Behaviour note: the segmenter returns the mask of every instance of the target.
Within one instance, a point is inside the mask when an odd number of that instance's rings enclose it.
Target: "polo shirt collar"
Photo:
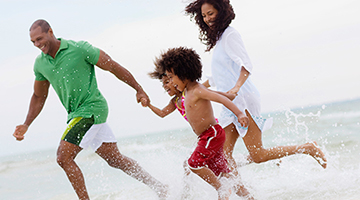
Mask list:
[[[55,59],[56,57],[61,50],[63,50],[67,49],[69,45],[68,44],[67,40],[61,38],[57,38],[59,41],[60,39],[61,44],[60,42],[60,46],[58,50],[55,55]],[[45,55],[42,51],[42,54],[49,58],[52,58],[50,55],[46,54]]]

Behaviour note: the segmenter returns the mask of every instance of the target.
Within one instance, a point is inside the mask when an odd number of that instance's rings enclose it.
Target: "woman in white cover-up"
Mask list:
[[[250,124],[247,128],[241,127],[236,118],[229,110],[223,107],[219,118],[219,122],[226,132],[226,141],[224,145],[224,150],[231,169],[235,175],[238,175],[236,168],[236,164],[232,156],[234,146],[240,135],[249,153],[248,162],[260,163],[290,155],[301,153],[310,155],[316,159],[322,167],[326,168],[326,160],[323,152],[317,146],[316,142],[311,142],[300,145],[286,146],[280,146],[264,149],[262,142],[262,132],[272,126],[272,119],[265,119],[261,118],[260,94],[250,78],[253,67],[250,60],[242,40],[241,36],[237,30],[230,26],[231,21],[235,18],[235,14],[229,0],[195,0],[186,7],[185,11],[195,22],[199,26],[200,32],[199,38],[207,47],[206,52],[214,48],[211,66],[213,77],[206,81],[205,85],[211,86],[215,86],[218,91],[237,94],[236,98],[233,101],[242,112],[246,113],[250,120]]]

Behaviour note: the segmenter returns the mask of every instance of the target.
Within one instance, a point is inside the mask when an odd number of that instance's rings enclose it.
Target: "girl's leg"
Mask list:
[[[326,168],[326,159],[323,152],[317,146],[316,142],[301,144],[303,145],[282,146],[274,147],[267,149],[263,149],[262,139],[262,135],[261,131],[256,124],[247,110],[245,110],[246,114],[249,118],[249,125],[247,134],[243,138],[245,145],[248,150],[252,161],[257,163],[266,162],[266,161],[280,158],[298,153],[307,154],[315,158],[319,163],[322,167]]]

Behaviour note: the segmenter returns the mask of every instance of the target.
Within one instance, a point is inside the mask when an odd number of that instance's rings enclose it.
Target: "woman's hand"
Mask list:
[[[239,88],[237,87],[235,87],[230,90],[226,92],[226,93],[235,95],[236,97],[239,90]]]

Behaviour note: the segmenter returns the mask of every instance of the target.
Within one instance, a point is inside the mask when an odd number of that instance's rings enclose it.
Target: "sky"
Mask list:
[[[24,141],[16,142],[12,135],[16,125],[24,122],[32,93],[34,77],[32,69],[35,57],[41,52],[30,43],[29,28],[36,19],[45,19],[51,24],[56,37],[75,40],[85,40],[108,53],[111,57],[131,72],[143,87],[149,96],[153,105],[161,108],[167,105],[170,98],[163,90],[159,81],[151,79],[147,74],[154,68],[153,61],[160,53],[171,47],[184,46],[191,47],[200,54],[203,65],[203,82],[210,73],[211,53],[205,52],[205,47],[198,39],[198,28],[183,11],[189,0],[73,0],[69,1],[15,0],[0,0],[0,47],[1,87],[0,109],[3,114],[0,118],[1,127],[0,136],[0,155],[12,154],[48,148],[56,148],[62,134],[66,127],[66,112],[52,89],[42,112],[29,128]],[[251,77],[261,94],[263,112],[271,112],[289,108],[304,107],[360,98],[359,86],[360,62],[358,58],[360,51],[360,14],[358,10],[360,2],[355,0],[292,0],[255,1],[247,0],[231,0],[236,16],[231,25],[240,32],[254,67],[253,73]],[[136,103],[134,90],[118,80],[112,74],[96,69],[98,84],[109,105],[110,111],[108,121],[117,138],[142,135],[190,127],[176,112],[163,119],[156,116],[147,108],[142,107]],[[214,105],[217,112],[219,105]]]

